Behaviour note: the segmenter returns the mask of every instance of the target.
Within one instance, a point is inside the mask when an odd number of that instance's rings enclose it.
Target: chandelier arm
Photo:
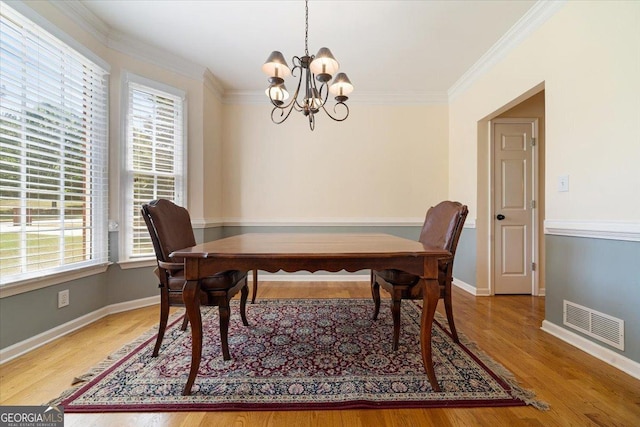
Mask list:
[[[325,108],[324,103],[321,108],[322,108],[327,115],[329,117],[333,120],[339,122],[341,122],[347,119],[349,115],[349,109],[348,105],[343,102],[337,102],[334,106],[333,110],[335,114],[338,114],[337,108],[340,106],[344,107],[345,111],[344,112],[344,117],[341,118],[337,116],[335,117]]]
[[[322,82],[319,90],[315,89],[317,90],[321,100],[322,100],[322,105],[325,105],[328,99],[329,92],[328,88],[328,84],[326,82]],[[314,88],[315,86],[315,80],[314,82]]]
[[[272,122],[276,124],[280,124],[287,120],[287,119],[293,110],[295,104],[290,103],[286,108],[278,107],[279,106],[274,106],[271,113],[271,118]],[[280,114],[280,118],[279,120],[276,116],[276,112],[277,110]],[[287,110],[288,107],[288,112]]]
[[[285,110],[289,108],[294,104],[297,111],[301,111],[300,106],[297,100],[298,95],[300,86],[301,78],[303,74],[301,65],[300,65],[300,58],[293,56],[292,61],[295,65],[296,59],[298,63],[292,68],[292,76],[295,77],[295,72],[299,70],[300,72],[300,76],[297,88],[290,100],[286,105],[278,104],[275,100],[271,98],[271,94],[272,93],[268,92],[268,96],[271,102],[275,109]],[[272,117],[274,112],[272,111]],[[284,111],[281,113],[284,114]],[[287,118],[289,114],[288,112]]]
[[[300,71],[300,75],[298,78],[298,83],[292,99],[293,102],[296,110],[297,111],[299,112],[303,110],[303,105],[298,101],[298,97],[302,83],[302,81],[304,74],[305,74],[300,61],[300,58],[296,57],[293,58],[297,59],[300,65],[296,65],[294,68],[295,71],[296,69]]]

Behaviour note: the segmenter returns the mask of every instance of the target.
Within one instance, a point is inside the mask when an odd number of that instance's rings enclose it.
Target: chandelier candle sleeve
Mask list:
[[[281,51],[273,51],[262,66],[262,70],[268,77],[269,87],[264,91],[273,106],[271,118],[274,123],[281,124],[287,119],[293,110],[300,112],[308,118],[310,129],[315,130],[315,114],[322,110],[334,121],[343,121],[349,116],[349,108],[345,103],[354,88],[346,74],[342,72],[338,74],[339,64],[328,47],[322,47],[315,56],[310,56],[308,52],[308,1],[305,1],[305,53],[302,57],[292,56],[293,68],[289,67]],[[284,84],[285,78],[291,76],[298,79],[295,91],[291,97]],[[336,103],[333,107],[333,114],[326,109],[329,92],[333,93]]]

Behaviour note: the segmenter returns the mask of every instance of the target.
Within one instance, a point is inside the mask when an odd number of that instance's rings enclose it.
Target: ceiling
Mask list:
[[[519,21],[536,2],[536,0],[386,1],[310,0],[309,5],[309,54],[315,54],[320,47],[329,47],[340,64],[340,70],[347,73],[355,88],[352,99],[356,99],[358,93],[446,93],[475,63]],[[218,1],[82,0],[82,4],[95,16],[111,38],[136,40],[167,52],[210,70],[223,86],[225,93],[264,91],[268,83],[260,68],[272,50],[281,50],[291,67],[291,57],[304,55],[305,4],[302,0],[292,1]]]

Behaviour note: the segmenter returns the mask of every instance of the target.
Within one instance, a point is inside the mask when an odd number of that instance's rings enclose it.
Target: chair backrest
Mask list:
[[[195,238],[189,214],[186,208],[181,207],[166,199],[158,199],[142,205],[141,212],[149,231],[156,255],[157,261],[179,263],[184,260],[174,258],[170,260],[169,256],[173,251],[196,245]]]
[[[445,249],[449,251],[454,257],[458,243],[468,211],[468,207],[458,202],[448,201],[444,201],[430,208],[427,212],[424,224],[422,228],[419,240],[423,244]]]

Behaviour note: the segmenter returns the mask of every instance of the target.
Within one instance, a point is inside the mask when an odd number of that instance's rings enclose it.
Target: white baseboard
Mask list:
[[[491,296],[489,289],[480,288],[480,289],[461,280],[454,277],[452,284],[457,287],[475,296]]]
[[[130,310],[160,303],[160,296],[155,296],[136,300],[114,304],[107,306],[95,311],[82,316],[25,340],[2,349],[0,349],[0,365],[5,363],[24,354],[63,336],[90,324],[108,315]]]
[[[637,379],[640,379],[640,363],[636,362],[613,351],[589,340],[579,335],[561,327],[551,322],[544,320],[541,327],[542,330],[593,356],[618,369],[628,374]]]
[[[465,291],[470,294],[475,296],[477,291],[476,287],[454,277],[452,283],[455,286]]]

